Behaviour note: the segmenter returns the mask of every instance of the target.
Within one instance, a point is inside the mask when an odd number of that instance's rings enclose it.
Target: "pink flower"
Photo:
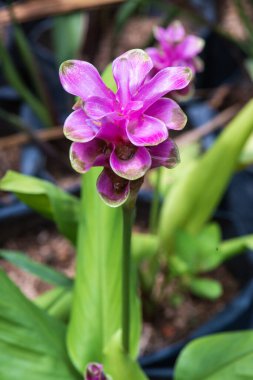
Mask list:
[[[193,74],[202,70],[203,66],[201,59],[197,56],[203,49],[205,43],[203,39],[193,35],[187,35],[183,26],[180,21],[174,21],[165,29],[161,27],[156,27],[154,30],[154,35],[158,43],[157,48],[150,48],[146,49],[147,52],[152,59],[154,66],[153,72],[155,73],[162,69],[169,67],[178,66],[189,67]],[[189,86],[178,92],[184,94],[188,93],[189,89]]]
[[[96,68],[87,62],[74,60],[65,62],[61,65],[60,72],[61,83],[66,91],[81,98],[74,107],[74,111],[66,120],[64,126],[64,132],[67,138],[73,141],[70,151],[70,158],[73,168],[80,173],[84,173],[94,166],[103,166],[104,169],[98,179],[97,188],[102,198],[112,206],[118,206],[126,201],[131,193],[142,180],[147,171],[153,167],[164,166],[169,168],[175,165],[177,161],[177,150],[169,135],[169,129],[181,130],[186,122],[186,117],[176,102],[170,99],[162,98],[168,92],[185,88],[189,84],[191,77],[191,72],[189,68],[182,67],[178,68],[166,68],[160,71],[150,80],[146,80],[149,73],[153,66],[152,61],[146,52],[136,49],[127,52],[114,60],[112,67],[114,79],[117,85],[117,93],[113,93],[103,82]]]

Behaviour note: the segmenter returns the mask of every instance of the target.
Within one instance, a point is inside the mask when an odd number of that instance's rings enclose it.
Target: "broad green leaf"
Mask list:
[[[241,332],[217,334],[207,337],[198,339],[187,345],[180,355],[176,363],[175,380],[249,380],[253,379],[253,331],[244,331],[246,332]]]
[[[159,235],[162,249],[169,254],[174,250],[176,232],[180,229],[186,230],[191,233],[197,233],[210,217],[213,213],[224,192],[233,172],[241,151],[246,141],[253,129],[253,101],[250,101],[238,114],[222,133],[210,150],[199,159],[196,162],[189,171],[176,182],[166,197],[161,211],[161,215],[159,227]]]
[[[20,200],[39,213],[48,218],[55,221],[61,233],[68,238],[74,243],[76,242],[76,237],[79,214],[79,207],[80,203],[77,198],[67,193],[60,188],[46,181],[38,179],[34,177],[28,176],[11,171],[8,171],[6,175],[0,180],[0,190],[5,191],[13,192]]]
[[[0,257],[8,261],[14,265],[40,278],[46,282],[54,285],[68,287],[72,286],[72,280],[63,274],[44,264],[39,263],[29,258],[24,252],[7,250],[0,249]]]
[[[48,315],[23,296],[16,286],[10,281],[4,272],[0,270],[0,376],[1,380],[81,380],[82,376],[78,375],[72,366],[68,357],[65,345],[65,328],[63,324]]]
[[[121,327],[121,307],[122,302],[121,293],[121,266],[122,244],[122,216],[120,208],[111,208],[104,204],[96,191],[96,182],[100,169],[93,169],[83,176],[81,214],[81,218],[79,227],[77,257],[77,269],[70,323],[68,331],[68,349],[73,362],[78,369],[83,371],[89,362],[95,361],[102,362],[103,358],[103,351],[116,331]],[[136,284],[135,273],[133,273],[131,284],[131,336],[130,343],[132,356],[137,354],[140,330],[140,316],[139,301],[136,295]]]
[[[112,64],[108,64],[104,71],[102,75],[103,80],[107,86],[108,87],[114,92],[116,93],[117,89],[116,83],[113,76],[112,69]]]
[[[204,298],[206,298],[210,300],[215,300],[221,296],[223,292],[223,290],[221,284],[217,281],[211,279],[203,278],[193,278],[190,283],[189,287],[192,293],[199,297]]]
[[[85,36],[85,30],[87,26],[87,16],[82,12],[77,12],[68,14],[54,17],[53,20],[52,34],[53,46],[56,58],[57,63],[60,65],[63,61],[77,58],[82,43]]]
[[[110,375],[113,380],[148,380],[144,373],[141,369],[137,362],[125,354],[122,348],[121,343],[121,335],[119,330],[112,338],[105,350],[104,359],[104,365],[106,374]]]
[[[72,302],[73,294],[72,288],[61,287],[57,287],[46,292],[39,296],[35,299],[33,301],[36,305],[47,311],[48,314],[52,316],[65,322],[69,320],[71,306]]]

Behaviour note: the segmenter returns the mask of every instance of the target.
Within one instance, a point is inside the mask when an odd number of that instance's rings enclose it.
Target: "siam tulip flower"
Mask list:
[[[180,21],[174,21],[165,29],[161,27],[154,27],[154,36],[158,42],[158,46],[153,48],[147,48],[146,51],[152,59],[154,65],[153,74],[164,68],[178,66],[189,67],[194,74],[202,70],[203,66],[202,60],[197,56],[203,49],[205,43],[203,39],[193,35],[187,35],[185,30]],[[190,90],[190,85],[177,92],[182,95],[188,94]]]
[[[109,378],[105,376],[105,375],[103,371],[103,366],[100,364],[96,363],[93,363],[89,364],[86,371],[85,380],[109,380]]]
[[[191,79],[191,69],[183,67],[169,67],[159,71],[152,79],[147,80],[148,75],[153,67],[152,61],[146,52],[136,49],[127,52],[114,60],[112,67],[113,74],[117,87],[116,94],[106,86],[95,67],[87,62],[75,60],[63,62],[60,69],[60,80],[65,90],[80,98],[74,107],[74,111],[66,120],[64,126],[64,132],[67,138],[73,141],[70,151],[70,158],[73,168],[80,173],[84,173],[94,166],[100,166],[104,168],[97,181],[97,188],[100,195],[108,204],[115,207],[120,205],[137,192],[148,170],[159,166],[172,167],[178,162],[177,148],[169,136],[169,130],[179,130],[183,128],[186,122],[186,117],[176,102],[163,96],[171,91],[180,90],[186,87]]]

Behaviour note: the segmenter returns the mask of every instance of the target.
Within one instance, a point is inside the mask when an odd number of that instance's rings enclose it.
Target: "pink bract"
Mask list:
[[[167,67],[178,66],[189,67],[193,74],[202,70],[203,66],[202,62],[198,55],[203,49],[205,43],[203,39],[193,35],[187,35],[185,30],[180,21],[175,21],[166,28],[158,27],[154,28],[154,35],[158,43],[157,47],[145,49],[152,59],[154,65],[153,74]],[[186,95],[189,91],[190,87],[187,87],[177,92]]]
[[[94,166],[103,166],[104,170],[99,177],[97,184],[97,188],[104,201],[112,206],[119,206],[127,200],[136,181],[139,183],[149,169],[160,166],[171,167],[176,164],[178,157],[175,145],[169,137],[169,129],[179,130],[183,128],[186,123],[186,116],[176,102],[168,98],[162,98],[172,91],[181,90],[188,86],[191,79],[191,70],[186,67],[167,67],[161,70],[149,80],[149,74],[153,67],[152,61],[147,53],[139,49],[135,49],[127,52],[115,59],[112,65],[113,76],[117,86],[116,94],[105,85],[96,68],[87,62],[75,60],[64,62],[60,68],[60,78],[63,88],[68,92],[79,97],[79,101],[74,105],[74,110],[66,120],[64,126],[64,132],[67,138],[73,141],[70,151],[70,158],[73,168],[80,173],[84,173]]]
[[[103,370],[103,366],[100,364],[96,363],[92,363],[90,364],[89,364],[86,371],[85,380],[107,380],[107,378],[104,374]]]

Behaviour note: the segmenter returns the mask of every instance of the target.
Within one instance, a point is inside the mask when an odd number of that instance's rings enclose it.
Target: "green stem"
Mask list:
[[[134,207],[123,207],[123,244],[122,267],[122,344],[124,349],[127,354],[129,353],[130,339],[130,287],[131,265],[131,236],[134,211]]]
[[[161,180],[161,168],[158,168],[156,171],[156,182],[154,191],[153,196],[151,207],[149,223],[149,228],[151,232],[156,232],[157,225],[158,221],[159,207],[160,194]]]

